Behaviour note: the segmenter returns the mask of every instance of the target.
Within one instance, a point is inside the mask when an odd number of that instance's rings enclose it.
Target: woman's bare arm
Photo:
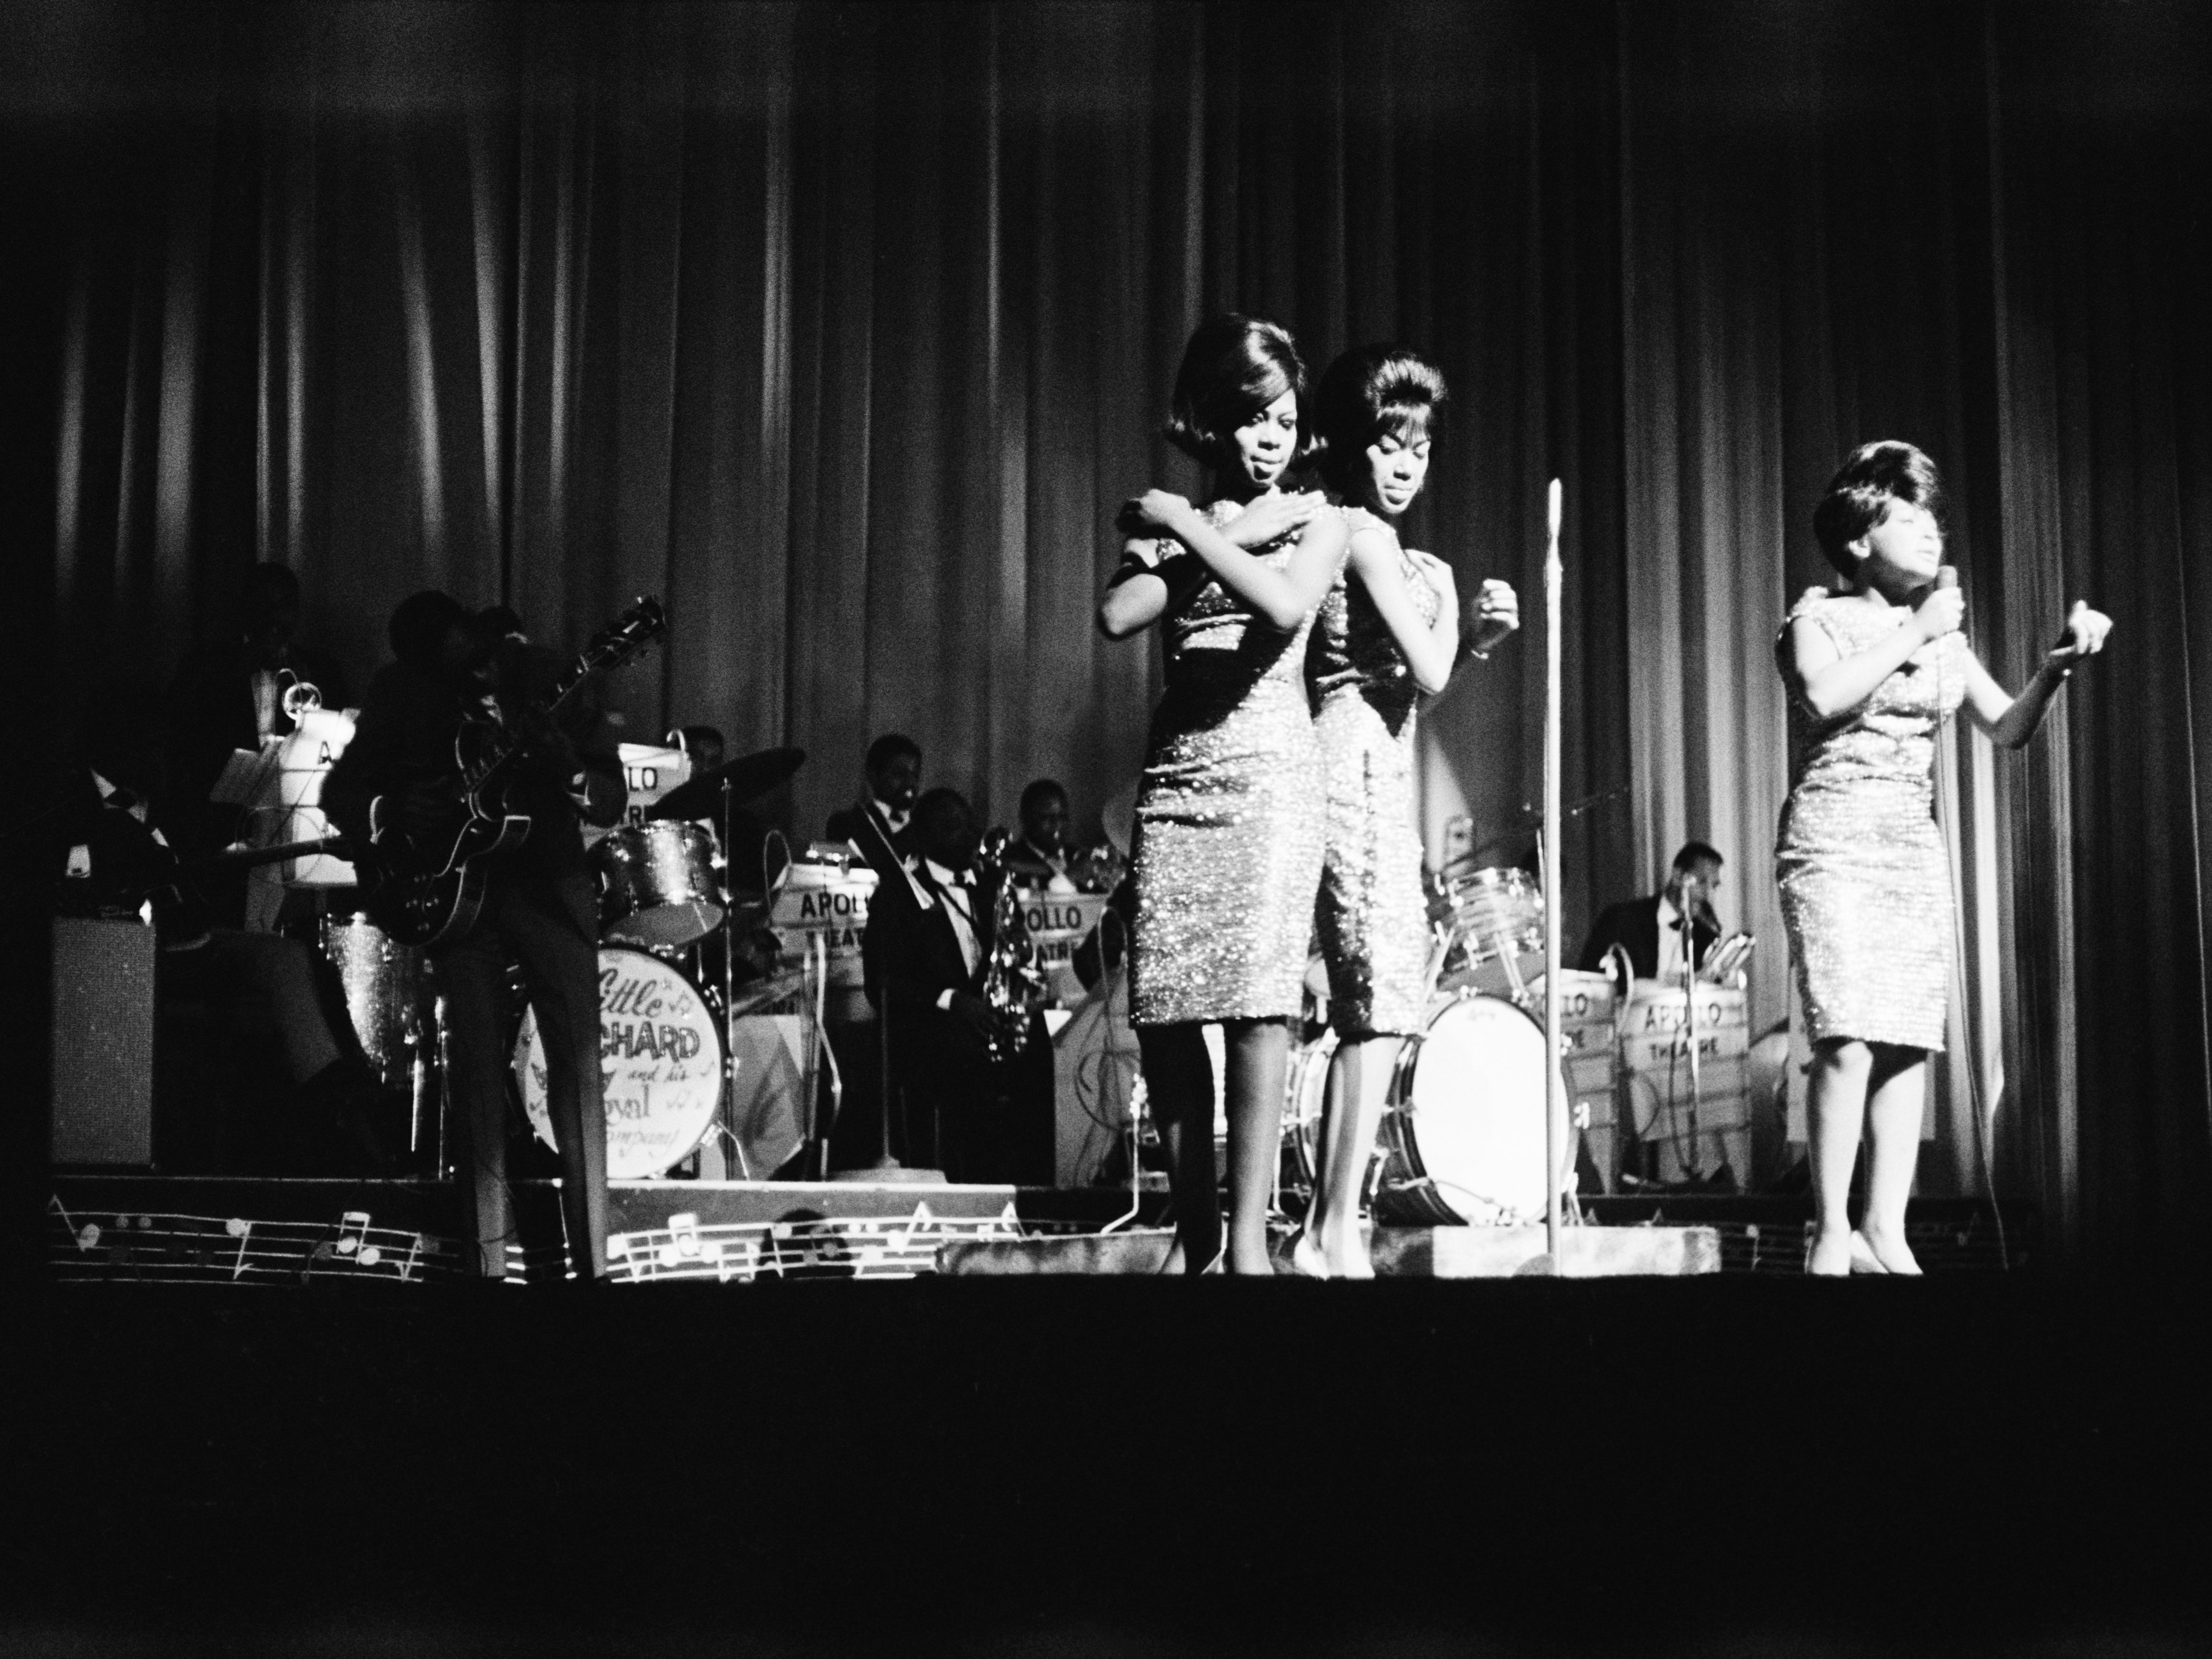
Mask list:
[[[2023,748],[2037,731],[2052,698],[2080,662],[2100,651],[2112,626],[2111,618],[2077,600],[2069,616],[2060,643],[2049,653],[2017,698],[2008,694],[1975,657],[1969,652],[1965,707],[1975,724],[1999,744],[2014,749]]]
[[[1815,714],[1826,720],[1844,714],[1866,702],[1883,682],[1925,645],[1957,629],[1963,616],[1963,600],[1955,588],[1936,588],[1890,634],[1863,650],[1844,657],[1815,619],[1802,616],[1791,623],[1790,673],[1798,694]]]
[[[1334,580],[1345,551],[1348,532],[1340,514],[1318,512],[1307,519],[1297,545],[1284,568],[1279,572],[1234,544],[1182,497],[1155,489],[1129,505],[1123,517],[1174,537],[1200,559],[1222,586],[1258,618],[1284,632],[1294,630],[1319,603]]]
[[[1434,622],[1424,624],[1407,582],[1397,538],[1390,531],[1370,524],[1351,535],[1350,565],[1390,632],[1422,692],[1432,695],[1444,690],[1458,656],[1459,636],[1457,591],[1449,566],[1440,560],[1424,560],[1423,576],[1437,592],[1439,603]]]

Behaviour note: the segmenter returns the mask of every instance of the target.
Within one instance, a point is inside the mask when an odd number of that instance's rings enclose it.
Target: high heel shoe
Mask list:
[[[1898,1276],[1921,1276],[1922,1270],[1907,1249],[1903,1263],[1899,1265],[1893,1258],[1884,1258],[1862,1231],[1855,1231],[1851,1237],[1853,1255],[1852,1268],[1854,1272],[1875,1272]],[[1862,1268],[1860,1262],[1862,1251],[1869,1265]]]
[[[1302,1230],[1294,1237],[1289,1254],[1290,1267],[1292,1275],[1326,1280],[1332,1276],[1325,1259],[1310,1234]]]

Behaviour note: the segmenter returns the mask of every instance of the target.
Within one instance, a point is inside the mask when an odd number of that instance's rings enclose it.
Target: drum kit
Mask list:
[[[1378,1221],[1407,1225],[1522,1224],[1542,1219],[1550,1195],[1545,1170],[1544,907],[1537,883],[1520,869],[1483,868],[1437,879],[1431,900],[1432,989],[1418,1030],[1400,1049],[1361,1197]],[[1737,977],[1750,942],[1739,937],[1715,951],[1715,971],[1694,986],[1698,1043],[1686,1042],[1688,991],[1675,983],[1638,980],[1625,1000],[1608,974],[1562,969],[1559,1074],[1577,1134],[1564,1147],[1556,1188],[1570,1206],[1577,1189],[1576,1144],[1586,1139],[1603,1182],[1613,1183],[1619,1100],[1626,1094],[1639,1138],[1682,1142],[1674,1123],[1688,1079],[1688,1158],[1695,1165],[1698,1087],[1682,1061],[1690,1049],[1705,1055],[1712,1128],[1728,1121],[1730,1057],[1743,1053],[1744,996]],[[1321,1126],[1336,1034],[1328,1030],[1295,1051],[1289,1073],[1283,1184],[1310,1191],[1317,1180]]]
[[[690,1157],[728,1117],[737,1084],[730,1061],[739,1018],[797,1001],[804,988],[801,975],[782,972],[741,988],[734,983],[741,927],[759,927],[768,914],[763,901],[745,902],[732,884],[726,858],[734,806],[775,787],[798,770],[804,751],[785,748],[744,757],[662,788],[667,773],[690,770],[681,752],[624,745],[633,818],[596,840],[587,854],[599,889],[601,1033],[610,1179],[658,1177]],[[443,1020],[426,953],[398,945],[362,915],[330,914],[320,922],[319,944],[337,976],[363,1057],[386,1087],[412,1091],[412,1150],[424,1155],[435,1138],[434,1163],[441,1171],[447,1160],[436,1084]],[[514,983],[512,1073],[517,1099],[540,1140],[552,1147],[542,1040],[519,980]],[[765,1174],[793,1149],[789,1134],[752,1139],[732,1126],[730,1148],[747,1174]]]

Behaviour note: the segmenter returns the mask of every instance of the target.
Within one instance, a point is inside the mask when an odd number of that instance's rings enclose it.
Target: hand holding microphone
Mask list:
[[[1963,623],[1964,598],[1958,586],[1957,568],[1946,564],[1938,569],[1934,586],[1927,592],[1914,612],[1913,621],[1926,641],[1930,643],[1960,629]]]

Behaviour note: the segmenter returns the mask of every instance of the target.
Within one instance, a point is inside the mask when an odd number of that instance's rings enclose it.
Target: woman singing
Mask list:
[[[1371,1277],[1372,1271],[1358,1225],[1358,1202],[1398,1047],[1419,1028],[1426,986],[1427,931],[1412,766],[1416,697],[1443,690],[1460,652],[1458,604],[1451,567],[1431,556],[1401,548],[1394,526],[1422,489],[1446,390],[1441,373],[1413,351],[1380,344],[1347,351],[1323,375],[1316,398],[1323,476],[1352,532],[1347,571],[1322,603],[1307,659],[1327,779],[1325,853],[1316,921],[1328,977],[1330,1022],[1339,1038],[1330,1072],[1313,1204],[1291,1257],[1298,1272],[1316,1276]],[[1517,600],[1510,585],[1489,580],[1476,604],[1474,650],[1481,655],[1518,627]]]
[[[1290,1022],[1297,1015],[1322,854],[1322,768],[1304,684],[1305,645],[1314,609],[1335,579],[1347,537],[1341,518],[1314,495],[1285,495],[1278,484],[1304,449],[1306,373],[1288,333],[1271,322],[1231,314],[1203,325],[1188,342],[1177,376],[1167,436],[1213,471],[1215,496],[1205,508],[1158,489],[1124,507],[1121,526],[1131,539],[1097,612],[1102,631],[1120,640],[1162,621],[1166,630],[1165,692],[1153,716],[1136,811],[1131,1004],[1150,1097],[1169,1151],[1179,1243],[1186,1271],[1204,1272],[1221,1251],[1212,1151],[1213,1091],[1201,1027],[1216,1020],[1224,1026],[1231,1220],[1225,1258],[1231,1273],[1269,1273],[1266,1226],[1283,1102]]]
[[[1808,1110],[1817,1223],[1807,1271],[1918,1273],[1903,1230],[1923,1110],[1926,1054],[1943,1048],[1954,911],[1945,847],[1933,815],[1933,767],[1937,729],[1960,705],[1995,741],[2016,750],[2032,738],[2052,696],[2081,660],[2102,648],[2111,620],[2077,601],[2059,641],[2017,700],[2006,695],[1960,635],[1964,599],[1942,580],[1941,488],[1934,463],[1911,444],[1877,441],[1849,456],[1813,514],[1816,538],[1843,579],[1836,592],[1814,587],[1793,608],[1776,648],[1789,699],[1791,789],[1781,817],[1776,859],[1782,907],[1813,1052]],[[1847,1217],[1849,1187],[1863,1124],[1872,1142],[1867,1206],[1860,1231],[1851,1231]]]

